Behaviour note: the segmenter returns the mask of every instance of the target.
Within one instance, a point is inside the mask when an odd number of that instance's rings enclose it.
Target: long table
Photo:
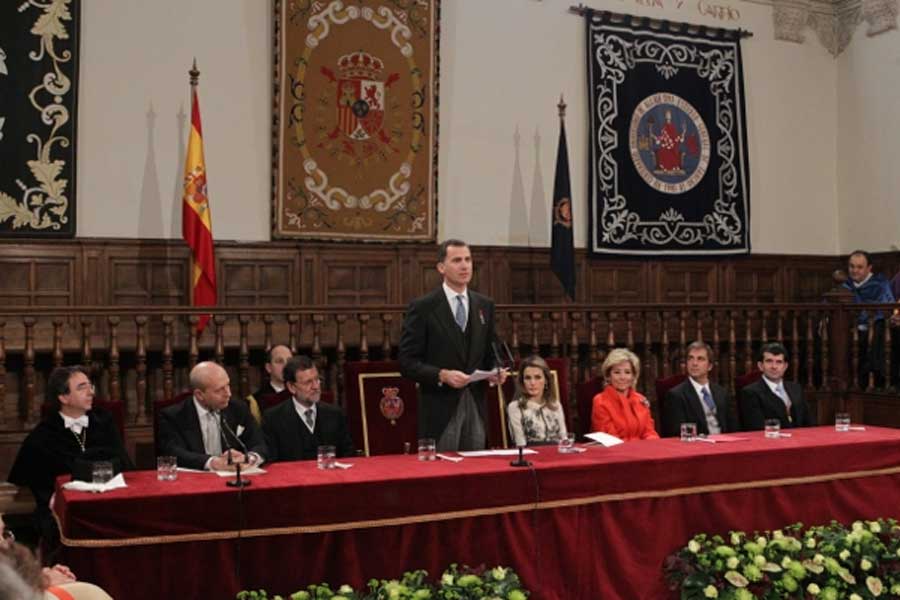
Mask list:
[[[662,574],[662,561],[697,533],[773,529],[798,521],[810,524],[900,515],[900,430],[873,427],[841,434],[824,427],[792,431],[792,438],[765,439],[761,431],[737,434],[742,440],[729,443],[683,443],[674,438],[627,443],[610,448],[589,445],[582,454],[559,455],[553,447],[539,447],[531,468],[513,468],[505,457],[468,458],[461,462],[420,463],[415,456],[388,456],[354,459],[349,470],[319,471],[314,462],[271,464],[240,494],[214,474],[180,473],[177,482],[158,482],[154,471],[126,473],[127,488],[100,494],[58,489],[54,507],[65,547],[65,558],[81,578],[102,585],[115,597],[142,598],[178,597],[231,598],[241,589],[264,588],[283,595],[316,582],[363,584],[371,577],[396,577],[405,570],[423,568],[436,575],[452,562],[513,566],[538,600],[657,599],[669,596]]]

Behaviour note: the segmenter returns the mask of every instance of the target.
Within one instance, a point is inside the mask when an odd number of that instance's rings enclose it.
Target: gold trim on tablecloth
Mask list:
[[[834,473],[821,475],[717,484],[657,490],[605,494],[576,498],[455,511],[389,518],[298,526],[227,531],[114,539],[70,539],[65,534],[55,510],[53,514],[59,526],[62,544],[72,547],[103,548],[218,540],[340,531],[432,522],[535,510],[542,510],[628,500],[650,499],[771,487],[777,487],[900,474],[900,466],[881,469]]]

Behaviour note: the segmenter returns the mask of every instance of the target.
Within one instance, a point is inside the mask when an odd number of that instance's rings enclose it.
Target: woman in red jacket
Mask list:
[[[592,419],[592,431],[602,431],[626,441],[659,438],[649,408],[649,403],[645,397],[634,389],[640,373],[640,361],[635,354],[625,348],[618,348],[611,351],[602,365],[601,370],[607,384],[604,390],[593,398]]]

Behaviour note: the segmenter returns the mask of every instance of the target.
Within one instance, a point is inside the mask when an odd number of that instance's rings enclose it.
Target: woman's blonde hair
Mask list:
[[[635,377],[631,386],[635,387],[638,381],[640,374],[640,359],[632,352],[625,348],[615,348],[608,354],[601,367],[601,372],[605,380],[609,382],[609,374],[614,366],[626,361],[630,363]]]
[[[524,409],[527,405],[528,397],[525,392],[524,377],[526,368],[537,368],[541,370],[545,380],[545,384],[542,396],[542,401],[549,409],[556,410],[559,405],[559,402],[551,385],[551,372],[549,366],[543,358],[537,355],[533,355],[521,361],[516,379],[517,383],[517,387],[515,399],[518,401],[520,407]]]

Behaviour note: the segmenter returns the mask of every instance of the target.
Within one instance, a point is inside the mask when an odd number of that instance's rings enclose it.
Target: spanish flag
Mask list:
[[[191,72],[192,101],[191,128],[187,149],[184,176],[184,188],[182,212],[182,227],[183,237],[192,251],[192,297],[194,306],[213,306],[217,304],[217,290],[213,240],[210,211],[207,193],[207,186],[200,113],[196,82],[198,72],[195,64]],[[198,324],[198,333],[203,331],[211,315],[202,315]]]

